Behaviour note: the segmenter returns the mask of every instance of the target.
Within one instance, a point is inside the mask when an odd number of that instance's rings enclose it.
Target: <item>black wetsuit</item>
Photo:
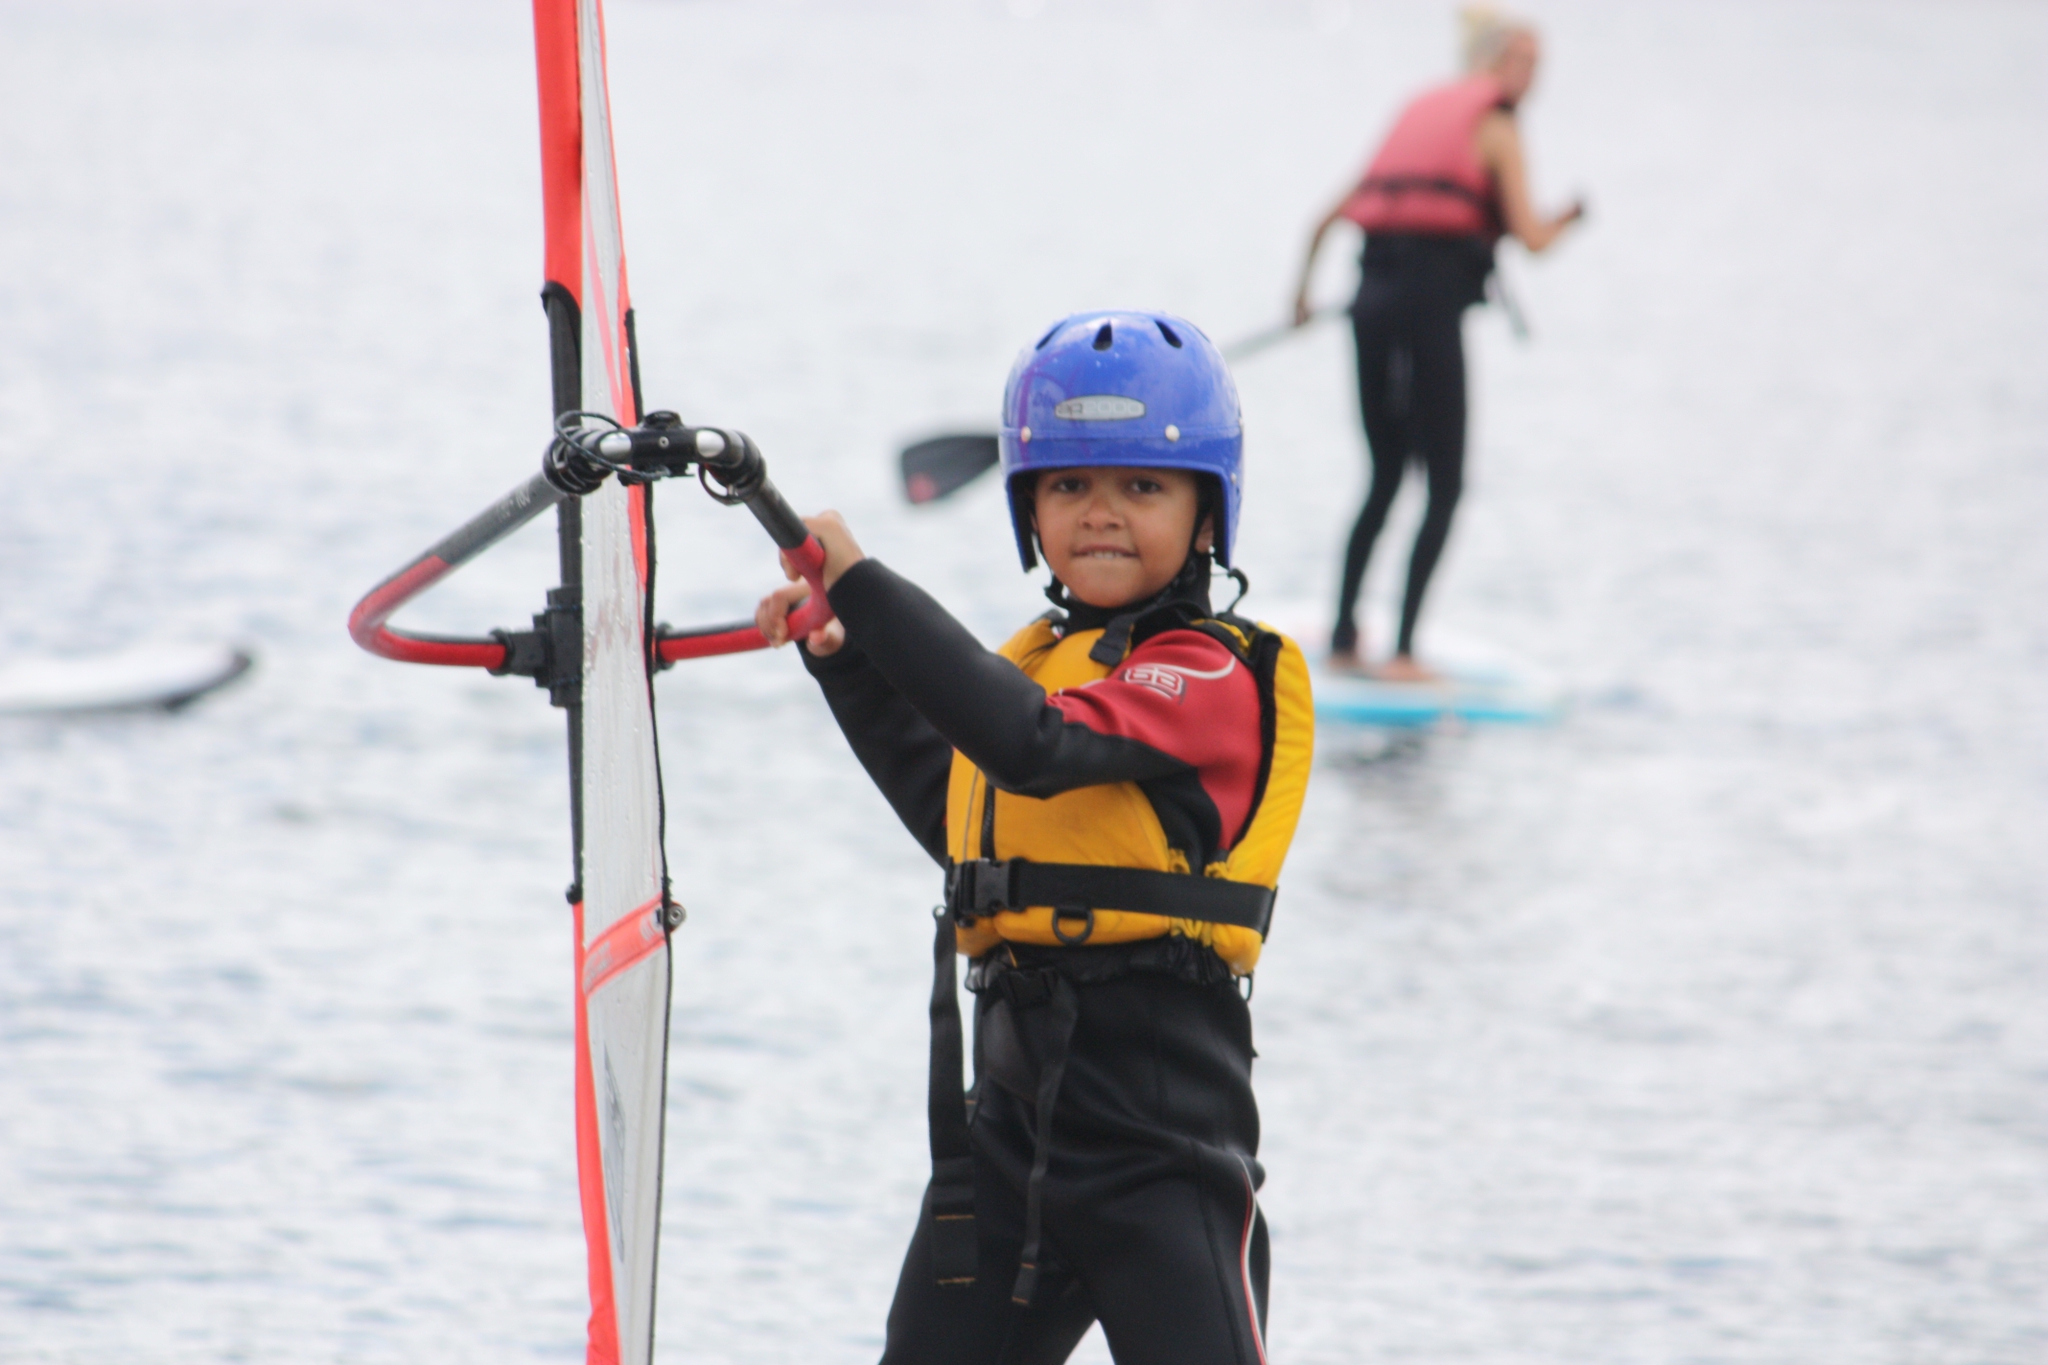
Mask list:
[[[1209,949],[1182,937],[1056,949],[1008,944],[975,963],[968,984],[977,992],[971,1142],[978,1269],[972,1285],[938,1284],[926,1217],[919,1217],[886,1326],[885,1365],[1045,1365],[1064,1360],[1093,1321],[1100,1321],[1118,1365],[1262,1365],[1267,1266],[1265,1225],[1257,1207],[1259,1118],[1249,1083],[1253,1055],[1249,1014],[1227,967]],[[923,591],[869,559],[848,570],[829,594],[849,641],[831,657],[804,656],[855,753],[911,833],[937,862],[946,863],[946,791],[955,743],[1002,787],[1042,795],[1103,782],[1141,781],[1167,828],[1206,844],[1217,822],[1208,798],[1172,754],[1126,734],[1104,733],[1054,709],[1040,685],[982,646]],[[1044,1233],[1039,1281],[1028,1308],[1011,1301],[1021,1256],[1042,1066],[1070,1027],[1041,1192]],[[1171,610],[1138,622],[1134,642],[1182,623]]]
[[[1372,550],[1411,458],[1424,466],[1429,502],[1411,554],[1396,649],[1411,654],[1415,628],[1428,583],[1443,548],[1462,487],[1467,405],[1461,326],[1464,309],[1481,301],[1492,264],[1491,248],[1481,239],[1379,233],[1369,235],[1363,252],[1360,285],[1352,308],[1360,408],[1372,464],[1371,489],[1348,542],[1332,645],[1340,653],[1356,648],[1355,606]]]

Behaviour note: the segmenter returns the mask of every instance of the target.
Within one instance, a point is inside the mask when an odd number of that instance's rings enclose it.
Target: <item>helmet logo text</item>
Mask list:
[[[1082,421],[1128,420],[1144,416],[1147,408],[1142,401],[1126,397],[1113,395],[1088,395],[1065,400],[1054,407],[1054,415],[1059,419]]]

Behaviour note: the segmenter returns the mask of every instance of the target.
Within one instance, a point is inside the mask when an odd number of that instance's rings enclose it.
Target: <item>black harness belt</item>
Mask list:
[[[1049,905],[1056,911],[1054,932],[1064,942],[1083,942],[1091,931],[1096,909],[1141,913],[1249,928],[1265,937],[1271,921],[1275,892],[1272,888],[1218,878],[1114,866],[983,859],[956,863],[948,872],[948,897],[955,919],[966,920],[1002,911]],[[1071,940],[1060,925],[1066,918],[1084,919],[1087,927]]]
[[[970,1286],[977,1279],[978,1237],[975,1218],[969,1102],[961,1080],[965,1047],[955,985],[955,925],[1001,911],[1048,905],[1054,909],[1053,933],[1063,944],[1080,945],[1093,934],[1097,909],[1141,913],[1250,928],[1266,936],[1276,893],[1268,887],[1216,878],[1114,866],[980,859],[956,863],[947,871],[947,903],[937,913],[931,1005],[932,1042],[928,1105],[933,1176],[926,1208],[934,1278],[941,1285]],[[1073,984],[1055,972],[1006,979],[1007,993],[1018,1008],[1051,1003],[1056,1019],[1054,1054],[1044,1060],[1036,1111],[1035,1158],[1027,1190],[1026,1239],[1012,1301],[1029,1306],[1036,1293],[1041,1259],[1041,1189],[1051,1151],[1051,1120],[1079,1007]],[[1070,921],[1081,922],[1072,934],[1064,926]]]

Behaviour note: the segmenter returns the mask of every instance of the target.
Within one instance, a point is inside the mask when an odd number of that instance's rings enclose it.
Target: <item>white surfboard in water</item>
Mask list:
[[[133,710],[177,710],[237,679],[252,667],[253,655],[231,645],[152,645],[87,656],[19,659],[0,664],[0,716],[54,715]]]

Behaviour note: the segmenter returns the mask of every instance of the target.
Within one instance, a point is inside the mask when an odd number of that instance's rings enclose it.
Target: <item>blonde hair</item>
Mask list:
[[[1471,4],[1458,11],[1459,43],[1464,68],[1469,74],[1490,69],[1500,58],[1515,37],[1534,34],[1534,27],[1523,18],[1485,4]]]

